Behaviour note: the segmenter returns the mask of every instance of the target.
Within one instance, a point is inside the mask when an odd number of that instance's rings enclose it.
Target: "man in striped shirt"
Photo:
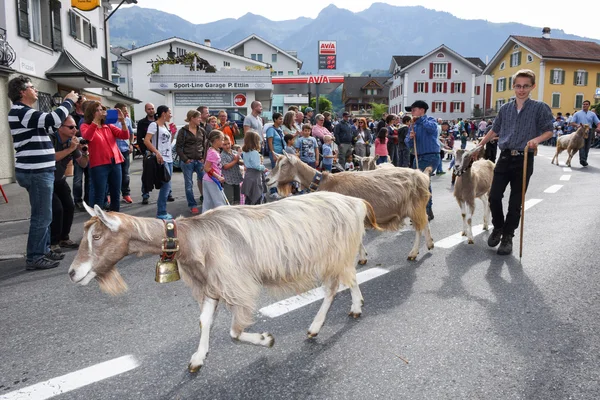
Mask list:
[[[527,69],[517,71],[512,80],[515,93],[515,100],[504,104],[500,109],[491,129],[478,145],[482,147],[489,141],[498,137],[498,146],[501,150],[500,155],[495,167],[489,198],[490,207],[494,229],[488,239],[488,246],[494,247],[500,244],[497,251],[498,255],[508,255],[512,253],[512,239],[520,221],[524,157],[528,157],[528,162],[526,174],[526,190],[533,171],[533,152],[539,144],[553,137],[553,117],[550,107],[542,101],[533,100],[529,98],[530,93],[535,87],[535,73]],[[503,211],[502,198],[509,183],[511,187],[507,213],[505,218]]]
[[[20,76],[11,80],[8,84],[8,95],[13,104],[8,115],[8,119],[16,155],[15,170],[17,182],[28,191],[31,205],[31,217],[27,244],[26,265],[27,270],[46,269],[57,267],[64,254],[56,253],[50,250],[50,225],[52,221],[52,203],[55,163],[55,151],[46,129],[53,128],[58,129],[71,111],[79,95],[71,91],[65,98],[64,103],[53,112],[49,113],[41,112],[31,108],[38,99],[37,91],[28,77]]]

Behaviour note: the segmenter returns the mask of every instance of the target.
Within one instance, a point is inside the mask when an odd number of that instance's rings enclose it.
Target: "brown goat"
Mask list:
[[[316,177],[320,177],[320,182],[315,190],[324,191],[330,191],[360,198],[370,203],[374,209],[378,225],[383,229],[393,231],[397,230],[403,225],[405,218],[410,218],[416,233],[414,244],[408,256],[408,260],[415,260],[419,252],[421,234],[425,234],[427,248],[431,250],[434,246],[433,240],[431,236],[426,207],[430,197],[429,187],[430,183],[429,177],[430,169],[425,171],[397,167],[379,168],[369,171],[351,171],[332,174],[326,172],[320,173],[295,157],[287,155],[277,156],[277,162],[266,181],[269,187],[274,187],[294,181],[300,182],[303,187],[310,187]]]
[[[587,124],[580,124],[580,125],[576,132],[569,134],[560,136],[557,141],[556,148],[556,152],[551,162],[553,165],[556,159],[556,165],[559,165],[558,156],[562,151],[567,150],[568,156],[566,163],[567,167],[571,167],[571,161],[573,157],[580,149],[584,147],[586,138],[587,140],[588,138],[590,126]]]

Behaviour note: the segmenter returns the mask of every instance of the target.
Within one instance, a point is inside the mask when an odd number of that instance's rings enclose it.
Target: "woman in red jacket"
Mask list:
[[[106,111],[100,102],[94,101],[85,108],[84,121],[80,127],[81,135],[88,142],[91,185],[90,206],[97,204],[103,207],[107,184],[112,201],[110,205],[110,211],[120,211],[120,193],[122,174],[120,165],[124,160],[116,142],[117,138],[126,140],[130,137],[123,113],[118,109],[118,119],[121,123],[122,129],[104,123],[106,118]]]

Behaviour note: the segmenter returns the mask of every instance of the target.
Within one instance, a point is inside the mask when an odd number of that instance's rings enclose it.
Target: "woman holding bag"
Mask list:
[[[144,141],[147,150],[156,156],[156,162],[164,166],[170,177],[173,171],[172,144],[172,136],[169,128],[167,124],[171,119],[171,110],[166,105],[162,105],[157,108],[157,112],[155,116],[155,121],[149,125]],[[157,218],[162,219],[173,219],[173,216],[167,212],[167,201],[171,188],[170,178],[168,181],[164,181],[159,191],[157,202]]]

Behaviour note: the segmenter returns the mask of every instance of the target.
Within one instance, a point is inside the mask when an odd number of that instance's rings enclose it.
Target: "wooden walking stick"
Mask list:
[[[522,259],[523,249],[523,240],[524,228],[525,206],[525,201],[527,178],[528,152],[529,148],[528,143],[524,150],[523,172],[522,187],[521,215],[520,228],[520,243],[519,258]],[[534,156],[537,155],[537,147],[534,151]]]
[[[416,133],[414,130],[414,123],[415,122],[411,123],[410,128],[415,135],[414,136],[413,141],[414,153],[415,157],[416,169],[419,169],[418,155],[417,150],[417,146],[416,142],[417,138]]]

